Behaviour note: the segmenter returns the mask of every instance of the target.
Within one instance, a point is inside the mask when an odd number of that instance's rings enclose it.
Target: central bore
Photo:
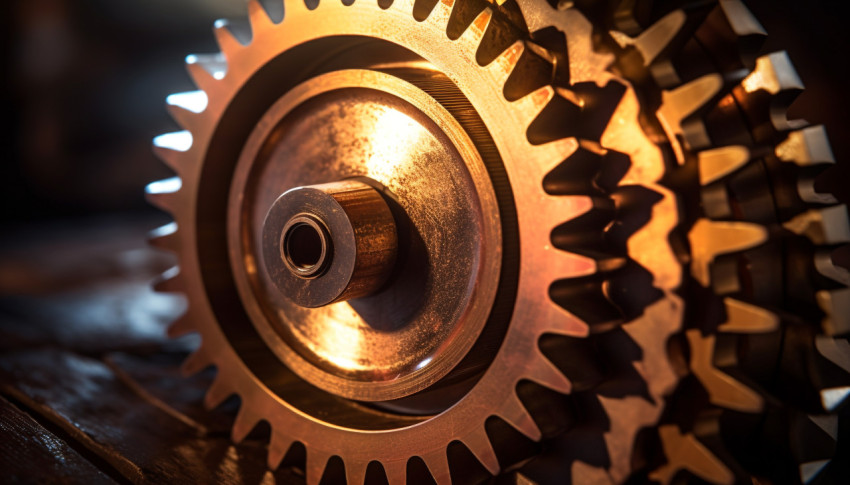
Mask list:
[[[289,269],[297,276],[307,278],[316,276],[324,269],[332,251],[332,245],[321,222],[308,215],[301,214],[291,219],[283,229],[281,240],[281,257]]]

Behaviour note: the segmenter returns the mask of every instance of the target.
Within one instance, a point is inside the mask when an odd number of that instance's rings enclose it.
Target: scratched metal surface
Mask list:
[[[188,380],[179,375],[180,361],[198,343],[192,336],[174,341],[165,337],[165,327],[185,307],[181,297],[152,293],[148,283],[173,262],[170,257],[147,248],[144,234],[163,220],[154,216],[91,219],[27,227],[4,228],[0,246],[0,483],[154,483],[171,482],[254,484],[263,483],[304,483],[301,472],[286,466],[272,474],[265,466],[266,438],[260,429],[238,446],[228,439],[235,408],[232,402],[212,411],[204,410],[200,401],[215,372],[210,370]],[[302,459],[296,451],[289,460],[294,466]]]

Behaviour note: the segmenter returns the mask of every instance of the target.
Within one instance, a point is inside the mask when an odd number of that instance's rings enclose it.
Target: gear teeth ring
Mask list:
[[[540,445],[524,456],[505,449],[543,440],[557,452],[557,472],[580,484],[646,479],[668,484],[686,475],[721,484],[791,472],[806,484],[828,471],[837,438],[837,411],[850,395],[850,275],[832,263],[830,252],[850,240],[847,211],[830,195],[817,192],[814,178],[834,162],[823,127],[787,119],[786,109],[804,87],[784,52],[756,57],[766,32],[741,1],[691,2],[663,13],[635,8],[652,2],[623,1],[606,12],[568,1],[556,9],[544,0],[487,3],[470,0],[248,0],[248,21],[216,21],[214,33],[221,52],[187,56],[185,65],[198,90],[168,96],[168,111],[182,130],[154,138],[154,152],[177,176],[148,185],[148,201],[173,215],[175,221],[153,232],[152,245],[178,254],[179,264],[154,284],[157,291],[186,293],[189,310],[168,329],[171,337],[198,332],[203,344],[182,364],[185,375],[215,366],[217,373],[203,401],[211,409],[235,395],[242,401],[231,432],[233,441],[242,442],[261,421],[269,424],[268,467],[288,465],[303,445],[306,483],[319,484],[341,462],[346,483],[361,484],[382,475],[392,485],[430,476],[437,483],[473,481],[515,467],[541,451]],[[250,131],[268,107],[303,79],[345,66],[390,71],[393,64],[355,60],[359,51],[337,39],[357,37],[400,45],[449,81],[463,100],[450,99],[437,84],[405,79],[434,99],[462,124],[473,110],[502,160],[506,186],[518,237],[516,286],[510,320],[489,364],[469,390],[450,407],[431,416],[393,415],[311,388],[267,349],[241,345],[243,339],[260,339],[253,330],[239,330],[226,302],[239,302],[225,245],[230,226],[213,219],[223,211],[229,182],[209,182],[227,178]],[[771,440],[775,431],[784,437],[775,449],[794,469],[767,470],[761,456],[746,456],[747,441],[730,445],[728,435],[736,425],[747,439]],[[339,402],[353,418],[342,424],[309,407],[321,400]],[[529,479],[546,478],[546,453],[522,468]],[[817,452],[785,446],[788,440],[817,440]],[[466,476],[461,455],[468,456],[483,473]],[[276,69],[283,75],[270,83],[261,73]],[[792,357],[803,354],[811,365],[802,370]],[[756,274],[777,276],[762,285]],[[774,372],[793,384],[777,385]],[[800,315],[819,315],[815,326]],[[322,46],[305,57],[306,45]]]
[[[528,380],[564,394],[573,390],[572,382],[539,348],[537,342],[545,333],[578,339],[588,335],[588,325],[550,298],[551,283],[586,278],[598,273],[616,271],[622,267],[622,257],[598,257],[551,243],[552,229],[583,216],[597,218],[616,202],[589,186],[579,193],[563,194],[544,191],[544,177],[576,162],[582,144],[601,158],[608,152],[572,137],[538,138],[534,144],[524,134],[546,113],[574,106],[575,96],[565,87],[541,86],[511,101],[500,95],[525,55],[537,48],[520,38],[482,68],[474,59],[493,26],[493,11],[486,7],[454,41],[445,36],[452,14],[453,2],[438,2],[421,23],[414,19],[414,3],[398,0],[385,8],[359,1],[349,6],[323,1],[311,8],[299,1],[286,2],[284,19],[276,25],[256,1],[249,2],[249,25],[220,20],[214,27],[221,54],[188,56],[187,67],[199,90],[168,97],[169,111],[184,131],[162,135],[154,139],[155,152],[179,176],[149,186],[149,201],[174,215],[176,223],[155,233],[152,244],[177,252],[181,269],[170,272],[156,288],[187,293],[190,304],[187,313],[172,325],[170,335],[200,332],[203,345],[184,363],[184,372],[193,373],[212,365],[218,372],[203,401],[212,409],[234,394],[242,401],[233,429],[233,440],[242,441],[262,419],[270,424],[269,466],[277,467],[296,441],[305,445],[307,483],[319,483],[331,457],[341,457],[349,483],[362,483],[369,462],[380,462],[390,483],[404,483],[408,460],[418,455],[439,483],[450,479],[446,450],[453,441],[460,441],[492,475],[503,468],[484,425],[490,417],[498,417],[534,442],[542,437],[541,429],[516,391],[505,394],[502,390]],[[475,75],[459,86],[493,86],[465,92],[474,106],[495,105],[495,113],[510,113],[510,124],[490,113],[482,113],[486,126],[494,132],[514,189],[524,195],[516,201],[524,244],[514,313],[527,324],[508,328],[501,351],[473,390],[450,411],[418,423],[417,428],[403,427],[373,434],[333,427],[296,411],[257,378],[217,323],[216,309],[202,292],[205,285],[202,263],[196,254],[199,234],[198,213],[203,210],[200,192],[219,122],[241,87],[265,61],[301,41],[292,27],[296,22],[334,24],[334,19],[355,14],[367,19],[389,17],[410,32],[420,32],[434,46],[450,45],[452,55],[441,66],[464,69],[454,76]],[[347,27],[358,35],[388,35],[375,29],[385,23],[378,20]],[[636,122],[633,101],[620,108],[619,117]],[[588,30],[590,25],[574,10],[568,20]],[[427,441],[427,449],[399,447],[391,443],[411,443]],[[594,73],[575,71],[572,79],[598,79]],[[668,294],[662,306],[677,305],[674,295]],[[624,438],[631,441],[636,428],[630,424]],[[437,51],[417,42],[409,48]],[[582,44],[583,53],[597,57],[587,44]],[[639,183],[647,177],[632,175],[630,183]],[[408,36],[394,39],[401,44],[413,42]],[[672,386],[672,370],[669,379],[660,382],[665,387]],[[623,145],[623,150],[635,152],[639,147]],[[625,464],[619,464],[620,473],[626,473]],[[650,412],[657,414],[656,406],[649,405]],[[316,38],[324,32],[308,32]],[[456,425],[442,424],[447,418]],[[416,440],[406,436],[416,433]]]

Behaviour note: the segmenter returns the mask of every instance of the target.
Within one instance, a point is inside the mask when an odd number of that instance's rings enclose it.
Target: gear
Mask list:
[[[793,376],[800,384],[815,384],[817,399],[802,398],[797,414],[835,437],[835,419],[817,415],[835,411],[847,393],[846,310],[847,276],[830,262],[828,249],[850,240],[846,211],[814,189],[812,164],[832,161],[823,130],[785,121],[788,92],[802,87],[781,54],[754,59],[753,41],[764,32],[741,3],[731,0],[659,13],[630,1],[612,9],[531,1],[493,6],[474,1],[287,2],[283,5],[250,0],[248,25],[219,20],[215,31],[222,53],[187,57],[187,65],[199,91],[168,96],[169,110],[184,130],[155,138],[155,150],[178,177],[149,185],[149,200],[174,215],[175,222],[157,231],[152,244],[177,253],[181,267],[166,274],[156,289],[186,293],[190,308],[170,329],[171,336],[200,332],[202,345],[183,365],[188,374],[215,365],[218,374],[204,401],[212,408],[234,394],[242,400],[232,434],[240,442],[262,420],[270,424],[269,465],[274,468],[301,443],[308,484],[332,476],[339,459],[348,483],[364,483],[383,471],[390,484],[430,476],[439,483],[472,481],[469,453],[492,475],[539,455],[523,468],[525,475],[543,481],[553,470],[578,482],[622,482],[637,475],[668,483],[684,470],[709,482],[729,483],[750,473],[771,477],[761,458],[728,444],[732,435],[765,440],[770,416],[789,412],[778,403],[794,401],[768,361],[795,372],[792,352],[807,352],[816,368]],[[816,475],[831,456],[797,456],[802,482]],[[776,260],[789,271],[764,284],[758,276],[775,272]],[[822,328],[813,328],[801,316],[824,312]]]

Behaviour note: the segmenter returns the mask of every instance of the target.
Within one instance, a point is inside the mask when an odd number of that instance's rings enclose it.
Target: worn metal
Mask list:
[[[345,181],[318,185],[297,187],[288,190],[272,203],[262,226],[263,267],[271,280],[285,297],[304,307],[314,308],[340,301],[368,296],[381,288],[392,272],[397,252],[397,229],[389,207],[377,191],[365,183],[357,181]]]

